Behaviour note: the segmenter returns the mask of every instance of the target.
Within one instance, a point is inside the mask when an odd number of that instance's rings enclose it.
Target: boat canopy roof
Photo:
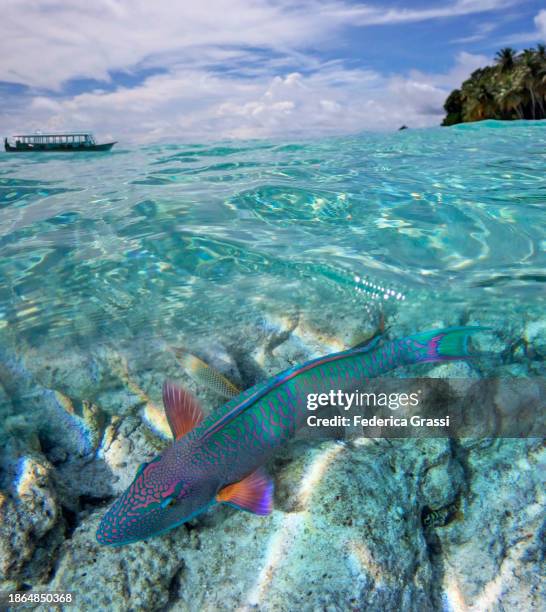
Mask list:
[[[61,137],[84,136],[92,136],[92,132],[69,132],[65,133],[44,133],[22,134],[14,134],[13,137],[16,138],[22,138],[45,137]]]

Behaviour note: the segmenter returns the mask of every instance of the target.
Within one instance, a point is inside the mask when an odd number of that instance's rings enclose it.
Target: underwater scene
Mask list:
[[[544,610],[545,432],[546,121],[485,121],[454,126],[297,141],[258,140],[197,144],[119,145],[110,153],[0,154],[0,592],[69,593],[65,600],[2,602],[9,609],[157,611],[520,610]],[[344,431],[334,416],[335,433],[311,432],[310,412],[319,419],[320,394],[339,389],[365,391],[378,376],[392,391],[427,381],[429,409],[444,416],[456,403],[461,424],[472,415],[474,424],[445,433]],[[472,387],[462,402],[455,399],[458,383]]]

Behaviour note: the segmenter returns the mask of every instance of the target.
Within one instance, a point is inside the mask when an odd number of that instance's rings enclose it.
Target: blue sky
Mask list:
[[[442,120],[442,104],[447,94],[477,67],[492,61],[496,50],[507,45],[520,49],[546,41],[546,7],[536,0],[469,0],[360,2],[348,0],[209,0],[205,2],[122,0],[3,0],[0,24],[0,134],[37,129],[93,129],[97,135],[125,141],[202,140],[225,138],[287,137],[395,129],[403,123],[416,127],[436,125]]]

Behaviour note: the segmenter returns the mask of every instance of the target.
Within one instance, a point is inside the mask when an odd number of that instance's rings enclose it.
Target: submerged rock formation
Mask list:
[[[128,485],[140,463],[153,457],[169,442],[158,396],[162,378],[171,377],[192,389],[210,410],[223,401],[200,388],[180,370],[173,355],[163,351],[141,367],[120,349],[102,346],[95,354],[73,360],[110,368],[110,373],[83,369],[63,386],[53,375],[34,386],[34,398],[25,417],[9,405],[11,394],[4,394],[4,445],[0,499],[0,585],[1,589],[71,590],[76,601],[64,610],[246,610],[281,611],[326,609],[409,610],[540,608],[545,601],[541,576],[546,449],[538,439],[357,439],[345,441],[295,440],[267,465],[276,485],[274,512],[262,518],[221,505],[160,537],[118,548],[100,546],[94,537],[98,522],[111,502]],[[226,339],[217,349],[245,387],[291,363],[346,346],[349,321],[321,323],[317,321],[271,319],[243,348]],[[10,371],[21,378],[9,388],[27,393],[38,367],[13,348]],[[449,376],[481,377],[478,363],[423,366],[429,374],[449,381]],[[59,428],[87,433],[83,444],[76,435],[54,435],[55,426],[41,427],[39,416],[61,414]],[[535,353],[513,358],[514,364],[493,366],[531,369],[541,358],[539,342]],[[108,392],[95,389],[85,412],[80,394],[90,391],[88,376],[107,382]],[[539,338],[542,328],[530,321],[523,337]],[[409,321],[397,320],[397,330],[404,330]],[[50,413],[51,392],[59,404]],[[68,410],[67,392],[76,397]],[[129,364],[115,370],[111,364]]]

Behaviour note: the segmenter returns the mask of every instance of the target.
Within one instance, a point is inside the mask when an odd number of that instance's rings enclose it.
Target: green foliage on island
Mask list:
[[[496,64],[475,70],[459,89],[452,91],[444,103],[444,108],[447,114],[441,125],[447,126],[463,122],[470,122],[488,119],[510,120],[517,119],[546,119],[546,46],[541,44],[537,48],[527,49],[520,53],[511,48],[501,49],[496,55]]]

